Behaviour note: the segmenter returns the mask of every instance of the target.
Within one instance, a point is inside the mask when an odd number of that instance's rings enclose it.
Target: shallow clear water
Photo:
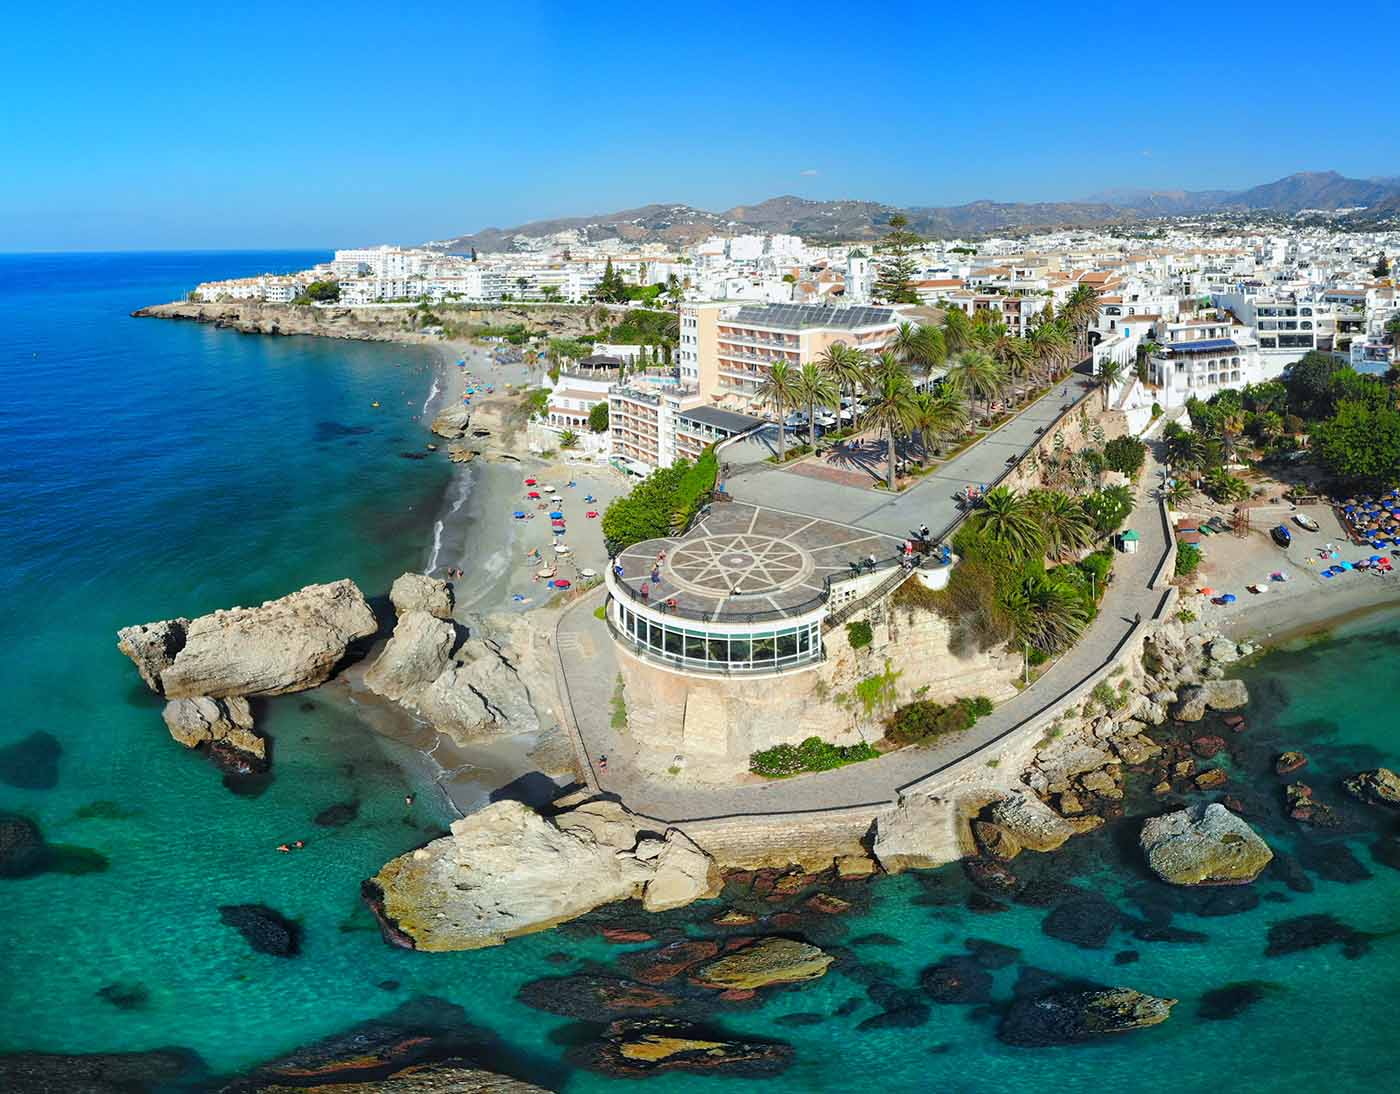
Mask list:
[[[424,563],[448,476],[440,462],[399,459],[425,442],[416,418],[433,382],[424,352],[389,346],[244,336],[200,326],[126,319],[132,307],[173,297],[200,279],[302,265],[318,255],[146,255],[0,259],[0,347],[9,395],[0,406],[0,527],[2,746],[44,729],[62,742],[57,786],[33,791],[0,784],[0,809],[35,818],[51,842],[99,853],[107,869],[0,880],[0,1048],[75,1052],[179,1046],[196,1051],[215,1074],[247,1067],[426,994],[452,1001],[501,1037],[509,1065],[554,1088],[590,1092],[620,1085],[561,1064],[568,1020],[527,1008],[513,998],[526,981],[613,960],[624,950],[575,931],[551,932],[472,954],[419,955],[386,946],[358,897],[359,881],[446,822],[411,755],[365,730],[334,695],[293,696],[267,703],[262,724],[276,741],[274,778],[259,798],[234,796],[208,764],[169,741],[157,704],[113,643],[118,626],[273,597],[309,582],[351,576],[374,596],[402,569]],[[732,1031],[783,1039],[797,1047],[796,1065],[763,1085],[774,1091],[1094,1089],[1270,1091],[1288,1082],[1331,1090],[1372,1089],[1400,1063],[1400,1029],[1391,1013],[1400,952],[1400,872],[1372,861],[1368,845],[1397,819],[1347,805],[1336,781],[1360,768],[1400,762],[1393,691],[1400,676],[1400,618],[1367,619],[1326,641],[1273,655],[1246,673],[1255,695],[1248,733],[1233,738],[1232,790],[1247,798],[1252,821],[1278,850],[1309,856],[1316,889],[1300,894],[1270,875],[1256,883],[1259,906],[1227,917],[1177,910],[1171,925],[1206,933],[1206,943],[1143,942],[1120,927],[1101,949],[1082,949],[1042,932],[1048,908],[1014,903],[991,915],[968,908],[969,886],[958,868],[873,884],[868,913],[831,924],[823,943],[847,945],[861,967],[714,1016]],[[1000,1045],[990,1009],[935,1005],[923,1026],[859,1032],[878,1008],[865,995],[872,975],[911,988],[925,966],[961,950],[967,937],[989,938],[1022,950],[1020,962],[995,974],[995,1001],[1005,1001],[1026,966],[1180,999],[1166,1025],[1078,1048],[1023,1050]],[[1141,871],[1132,818],[1048,857],[1021,856],[1016,872],[1101,893],[1134,918],[1171,897]],[[1281,815],[1272,758],[1283,748],[1303,747],[1313,759],[1303,778],[1346,813],[1351,834],[1303,833]],[[1323,911],[1375,936],[1366,955],[1349,961],[1336,944],[1276,959],[1263,955],[1271,923]],[[304,924],[304,953],[290,960],[256,954],[218,918],[218,905],[263,902]],[[1197,1015],[1203,992],[1249,979],[1274,985],[1240,1017],[1208,1022]],[[1321,877],[1345,846],[1374,877],[1351,884]],[[358,801],[360,817],[343,828],[317,828],[311,818],[329,804]],[[147,990],[145,1006],[121,1010],[96,994],[107,984]],[[715,1078],[663,1075],[647,1085],[661,1091],[713,1090]],[[793,1011],[827,1014],[822,1024],[795,1028],[774,1021]],[[276,843],[304,837],[305,852],[275,854]],[[877,931],[897,945],[852,942]],[[829,1016],[853,997],[859,1005],[847,1018]],[[1134,809],[1158,808],[1135,792]]]

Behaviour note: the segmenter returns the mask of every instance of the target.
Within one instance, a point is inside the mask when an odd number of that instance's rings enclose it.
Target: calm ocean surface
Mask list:
[[[0,257],[0,353],[6,388],[0,407],[0,631],[0,748],[44,730],[61,743],[56,786],[33,790],[0,783],[0,811],[31,817],[61,851],[51,872],[0,881],[0,1050],[86,1052],[181,1047],[198,1054],[212,1077],[245,1068],[426,995],[462,1006],[470,1022],[493,1031],[509,1067],[557,1090],[631,1089],[563,1064],[570,1022],[514,1001],[523,982],[615,960],[622,949],[576,932],[551,932],[472,954],[419,955],[386,946],[358,897],[359,881],[444,825],[411,760],[320,695],[272,700],[262,725],[277,741],[273,780],[259,798],[234,796],[207,762],[170,742],[153,698],[113,642],[119,626],[275,597],[307,583],[351,576],[373,598],[403,569],[423,565],[448,473],[442,462],[399,459],[426,441],[417,418],[433,379],[426,351],[393,346],[244,336],[201,326],[127,318],[134,307],[175,298],[201,280],[305,265],[318,255],[243,253]],[[1400,763],[1400,619],[1379,616],[1250,668],[1249,732],[1231,739],[1233,783],[1269,843],[1301,861],[1313,890],[1299,893],[1271,873],[1251,887],[1259,901],[1178,899],[1141,871],[1132,818],[1041,860],[1022,855],[1013,868],[1042,879],[1053,901],[973,912],[960,869],[876,883],[868,913],[835,923],[824,943],[846,945],[860,967],[716,1016],[729,1029],[795,1044],[797,1064],[762,1087],[779,1091],[1140,1091],[1273,1091],[1286,1084],[1334,1091],[1384,1088],[1400,1066],[1400,1023],[1394,1015],[1400,955],[1400,871],[1375,861],[1369,848],[1400,819],[1346,803],[1337,780],[1361,768]],[[1166,1025],[1075,1049],[1013,1050],[997,1043],[993,1008],[937,1005],[922,1025],[858,1031],[879,1009],[866,995],[871,980],[913,989],[922,968],[962,950],[969,937],[1019,948],[1020,960],[994,974],[993,1004],[1004,1002],[1028,967],[1180,999]],[[1101,948],[1083,948],[1043,933],[1060,884],[1103,895],[1126,917]],[[1303,831],[1282,816],[1272,757],[1295,746],[1313,758],[1302,777],[1347,818],[1340,833]],[[303,923],[303,954],[290,960],[255,954],[217,915],[222,903],[264,903]],[[1281,957],[1264,956],[1270,926],[1306,914],[1328,914],[1373,937],[1359,958],[1332,944]],[[1198,1013],[1206,991],[1256,981],[1258,1000],[1234,1017],[1209,1021]],[[750,1085],[673,1074],[649,1080],[648,1090],[695,1091]],[[343,828],[317,828],[311,819],[327,805],[358,801],[359,818]],[[1167,920],[1206,941],[1142,941],[1133,930]],[[812,1026],[776,1022],[797,1011],[828,1016]],[[1129,799],[1138,816],[1155,808],[1140,786]],[[276,843],[304,837],[304,853],[277,855]]]

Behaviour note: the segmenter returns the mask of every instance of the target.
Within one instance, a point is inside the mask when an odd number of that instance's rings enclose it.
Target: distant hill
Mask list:
[[[814,241],[864,241],[884,235],[891,215],[903,213],[916,233],[929,238],[949,238],[1062,227],[1109,225],[1159,217],[1246,211],[1294,212],[1362,207],[1400,211],[1400,177],[1354,179],[1330,172],[1301,172],[1276,181],[1240,191],[1110,190],[1073,202],[1006,203],[979,200],[953,207],[917,206],[902,208],[883,203],[853,200],[817,201],[786,195],[716,213],[681,204],[655,204],[608,214],[541,220],[509,228],[486,228],[474,233],[431,242],[426,246],[451,253],[525,250],[534,243],[569,231],[585,242],[613,239],[641,242],[693,243],[713,235],[731,235],[752,232],[795,234]]]

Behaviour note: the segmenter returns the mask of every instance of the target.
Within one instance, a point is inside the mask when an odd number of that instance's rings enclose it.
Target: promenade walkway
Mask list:
[[[638,813],[672,822],[757,813],[804,812],[894,800],[901,788],[960,764],[1011,735],[1082,687],[1084,681],[1113,659],[1138,628],[1153,618],[1166,601],[1163,578],[1172,540],[1153,491],[1161,475],[1150,457],[1141,477],[1137,505],[1127,525],[1140,532],[1139,553],[1117,556],[1114,579],[1103,597],[1099,613],[1079,641],[1032,684],[958,738],[929,748],[907,748],[882,758],[819,774],[725,787],[689,784],[670,776],[644,773],[632,761],[638,750],[634,742],[610,725],[612,698],[618,675],[617,654],[605,623],[593,614],[605,595],[599,590],[562,615],[555,636],[565,685],[566,715],[575,719],[585,755],[599,786]],[[606,754],[608,769],[599,771],[596,760]]]

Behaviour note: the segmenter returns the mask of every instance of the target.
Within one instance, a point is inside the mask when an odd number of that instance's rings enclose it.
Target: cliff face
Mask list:
[[[440,334],[424,332],[419,309],[405,306],[323,307],[263,303],[254,301],[232,301],[215,303],[177,302],[141,308],[131,314],[135,318],[186,319],[253,334],[306,335],[363,340],[423,343],[442,341]],[[584,306],[505,306],[490,308],[434,305],[430,313],[455,328],[522,324],[535,333],[557,337],[575,336],[588,330],[584,317],[592,310]]]

